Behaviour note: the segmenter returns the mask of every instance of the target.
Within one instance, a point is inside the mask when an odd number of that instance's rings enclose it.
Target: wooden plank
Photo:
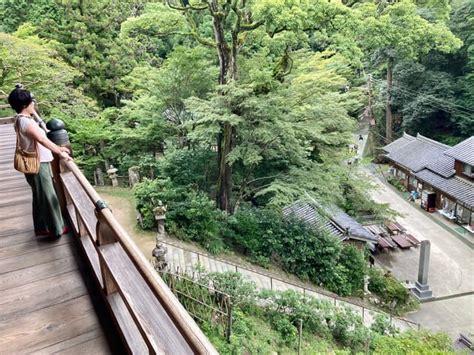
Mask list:
[[[25,201],[24,203],[7,206],[0,207],[0,217],[2,220],[2,226],[8,227],[10,224],[8,219],[16,217],[33,218],[29,216],[33,215],[32,214],[32,203],[29,201]]]
[[[18,175],[14,174],[16,175],[11,175],[2,177],[0,181],[1,181],[1,189],[4,191],[8,191],[8,190],[3,188],[4,185],[7,184],[17,183],[21,182],[24,186],[29,188],[29,186],[24,176],[22,175]]]
[[[0,171],[0,181],[3,181],[4,178],[20,177],[20,178],[25,180],[25,178],[24,174],[12,169],[12,170],[5,169],[0,166],[0,168],[3,168]]]
[[[46,238],[32,238],[26,242],[4,247],[0,249],[0,260],[3,259],[18,256],[16,257],[20,257],[26,254],[51,248],[52,245],[57,246],[72,242],[71,239],[72,238],[65,236],[53,241]]]
[[[125,344],[129,347],[130,352],[134,354],[144,354],[148,353],[148,348],[142,337],[129,312],[126,306],[119,293],[115,293],[108,296],[107,297],[110,306],[120,331],[125,340]]]
[[[74,205],[72,204],[67,204],[67,206],[66,206],[69,216],[69,220],[70,224],[72,227],[75,235],[77,235],[79,231],[78,227],[78,223]]]
[[[407,239],[416,246],[421,244],[421,242],[416,238],[412,235],[407,233],[408,234],[404,234]]]
[[[394,235],[393,234],[392,239],[399,247],[404,249],[409,248],[413,245],[401,235]]]
[[[107,342],[101,329],[99,328],[94,328],[87,332],[66,340],[38,350],[42,354],[62,353],[69,354],[106,354],[110,353]]]
[[[71,354],[112,354],[111,350],[109,349],[107,341],[104,335],[95,338],[85,342],[78,344],[75,346],[65,349],[58,353],[63,353],[68,355]]]
[[[89,236],[86,235],[79,238],[84,251],[87,257],[87,260],[94,273],[96,279],[101,287],[103,289],[103,283],[100,266],[99,257],[96,250],[94,245]]]
[[[158,300],[131,261],[119,243],[113,243],[99,247],[100,253],[109,269],[123,299],[136,323],[139,327],[142,335],[146,336],[146,340],[153,349],[157,352],[179,353],[186,354],[193,352],[191,348],[163,308]]]
[[[0,294],[0,321],[11,320],[44,308],[70,300],[78,297],[87,294],[87,290],[81,275],[78,271],[71,271],[65,273],[16,287],[4,290]]]
[[[3,117],[5,118],[0,118],[0,125],[5,125],[12,124],[14,121],[14,117]]]
[[[37,251],[26,254],[24,254],[21,258],[13,257],[0,260],[0,275],[6,273],[13,271],[30,267],[38,264],[73,256],[73,246],[70,244],[56,246],[54,245],[50,248],[45,250]]]
[[[76,257],[68,257],[66,258],[60,259],[40,264],[34,265],[30,267],[10,272],[0,275],[0,291],[8,289],[41,280],[78,269]]]
[[[45,308],[29,314],[16,318],[14,322],[11,320],[4,320],[0,321],[0,348],[5,354],[12,353],[18,353],[20,348],[22,353],[33,352],[69,339],[73,336],[86,333],[97,327],[98,321],[91,302],[88,295],[84,295],[77,298]]]
[[[94,212],[95,208],[94,205],[85,192],[77,182],[73,174],[69,172],[60,175],[65,188],[71,197],[74,205],[81,216],[84,222],[86,228],[90,236],[96,241],[96,229],[97,219]]]
[[[25,196],[25,194],[10,194],[10,196],[5,196],[2,192],[2,200],[0,200],[0,208],[5,207],[13,206],[19,204],[32,204],[32,200],[31,196]]]
[[[26,216],[22,216],[11,218],[7,221],[0,217],[0,246],[1,244],[2,237],[9,236],[19,233],[25,232],[29,230],[33,230],[33,223],[32,216],[24,215]]]
[[[0,248],[1,248],[31,241],[37,239],[37,238],[34,233],[33,226],[31,226],[33,225],[29,226],[24,230],[18,230],[12,231],[10,235],[8,235],[0,236]]]
[[[22,189],[27,191],[29,188],[28,184],[27,184],[26,180],[12,180],[14,181],[9,181],[1,184],[0,187],[0,193],[2,193],[5,191],[10,191],[13,189]]]

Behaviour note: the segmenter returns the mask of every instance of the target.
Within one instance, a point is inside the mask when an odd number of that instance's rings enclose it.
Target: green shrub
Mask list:
[[[362,252],[351,246],[342,246],[339,241],[332,236],[317,230],[297,220],[284,219],[281,213],[269,209],[243,208],[227,219],[226,239],[236,247],[251,257],[253,261],[265,266],[271,261],[280,265],[284,270],[328,288],[330,290],[344,296],[352,294],[363,288],[363,278],[366,273],[366,262]]]
[[[328,338],[330,334],[327,320],[332,318],[333,306],[327,301],[322,301],[293,290],[289,290],[281,292],[266,290],[262,290],[260,294],[259,298],[265,301],[266,306],[264,308],[266,317],[271,320],[280,319],[283,315],[295,328],[299,326],[299,321],[302,320],[304,330],[318,336]]]
[[[356,315],[350,308],[338,308],[336,311],[335,316],[331,324],[331,329],[334,339],[340,344],[351,349],[355,353],[362,351],[367,348],[367,346],[370,340],[370,330],[364,326],[362,319],[359,315]]]
[[[205,274],[199,280],[204,284],[210,284],[213,288],[222,292],[232,297],[234,305],[238,305],[241,307],[251,307],[255,305],[257,293],[255,283],[247,280],[243,278],[242,274],[235,272],[226,272],[222,273],[216,272]]]
[[[275,211],[266,209],[249,208],[245,207],[238,210],[233,216],[229,217],[228,222],[226,236],[230,243],[237,247],[259,264],[264,266],[268,265],[273,255],[279,252],[280,248],[280,240],[285,231],[281,214]]]
[[[371,331],[380,335],[384,335],[393,336],[399,334],[399,330],[391,324],[390,320],[386,315],[382,314],[378,314],[374,317],[374,321],[370,328]]]
[[[432,333],[428,331],[415,331],[411,330],[396,336],[376,336],[373,343],[373,354],[389,354],[393,355],[416,354],[426,355],[437,354],[454,354],[452,346],[452,342],[448,335],[444,333]]]
[[[398,178],[393,176],[389,176],[387,179],[387,181],[391,184],[397,189],[401,191],[406,192],[407,190],[403,182]]]
[[[195,241],[199,243],[211,252],[216,253],[224,250],[224,244],[221,238],[220,231],[223,224],[224,214],[215,208],[215,204],[202,192],[187,188],[179,187],[174,186],[169,179],[165,180],[156,179],[152,180],[145,179],[144,181],[136,185],[134,190],[138,210],[141,214],[143,219],[143,228],[150,229],[156,226],[153,210],[158,204],[158,201],[162,201],[167,207],[166,218],[166,223],[168,231],[173,234],[182,239]]]
[[[369,290],[378,296],[384,304],[392,309],[398,306],[402,306],[408,303],[410,296],[408,289],[403,286],[403,284],[390,274],[384,274],[382,270],[378,268],[371,268],[369,271],[370,280],[369,283]]]

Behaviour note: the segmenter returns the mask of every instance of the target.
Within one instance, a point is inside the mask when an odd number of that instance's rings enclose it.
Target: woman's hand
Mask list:
[[[66,152],[64,153],[70,154],[71,152],[69,148],[65,147],[59,146],[59,148],[61,152]]]
[[[73,160],[69,155],[67,152],[62,150],[59,154],[58,153],[60,159],[68,161],[72,161]]]

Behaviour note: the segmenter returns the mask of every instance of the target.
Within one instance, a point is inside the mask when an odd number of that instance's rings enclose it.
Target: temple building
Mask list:
[[[474,233],[474,135],[452,147],[430,139],[419,134],[415,137],[404,133],[402,137],[387,145],[382,148],[391,165],[390,174],[400,180],[408,191],[417,191],[421,199],[421,207],[430,212],[437,212],[453,222],[458,223],[471,233]]]

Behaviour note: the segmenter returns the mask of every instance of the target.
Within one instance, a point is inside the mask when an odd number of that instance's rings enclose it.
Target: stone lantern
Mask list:
[[[139,167],[135,166],[133,166],[128,169],[129,181],[129,186],[132,187],[136,185],[140,180]]]
[[[110,167],[107,171],[108,176],[112,182],[112,186],[114,187],[118,187],[118,183],[117,174],[118,169],[114,168],[113,164],[112,166],[111,164]]]
[[[158,202],[158,206],[153,209],[154,215],[158,225],[158,235],[160,236],[164,236],[165,234],[165,221],[166,217],[165,215],[167,208],[160,199]]]
[[[156,243],[155,247],[152,252],[152,255],[155,259],[155,268],[159,270],[163,270],[167,265],[166,258],[167,248],[159,242],[159,238],[165,236],[165,221],[166,217],[165,214],[167,209],[166,205],[164,205],[162,201],[158,201],[158,206],[153,209],[154,215],[158,225],[158,233],[156,237]]]

